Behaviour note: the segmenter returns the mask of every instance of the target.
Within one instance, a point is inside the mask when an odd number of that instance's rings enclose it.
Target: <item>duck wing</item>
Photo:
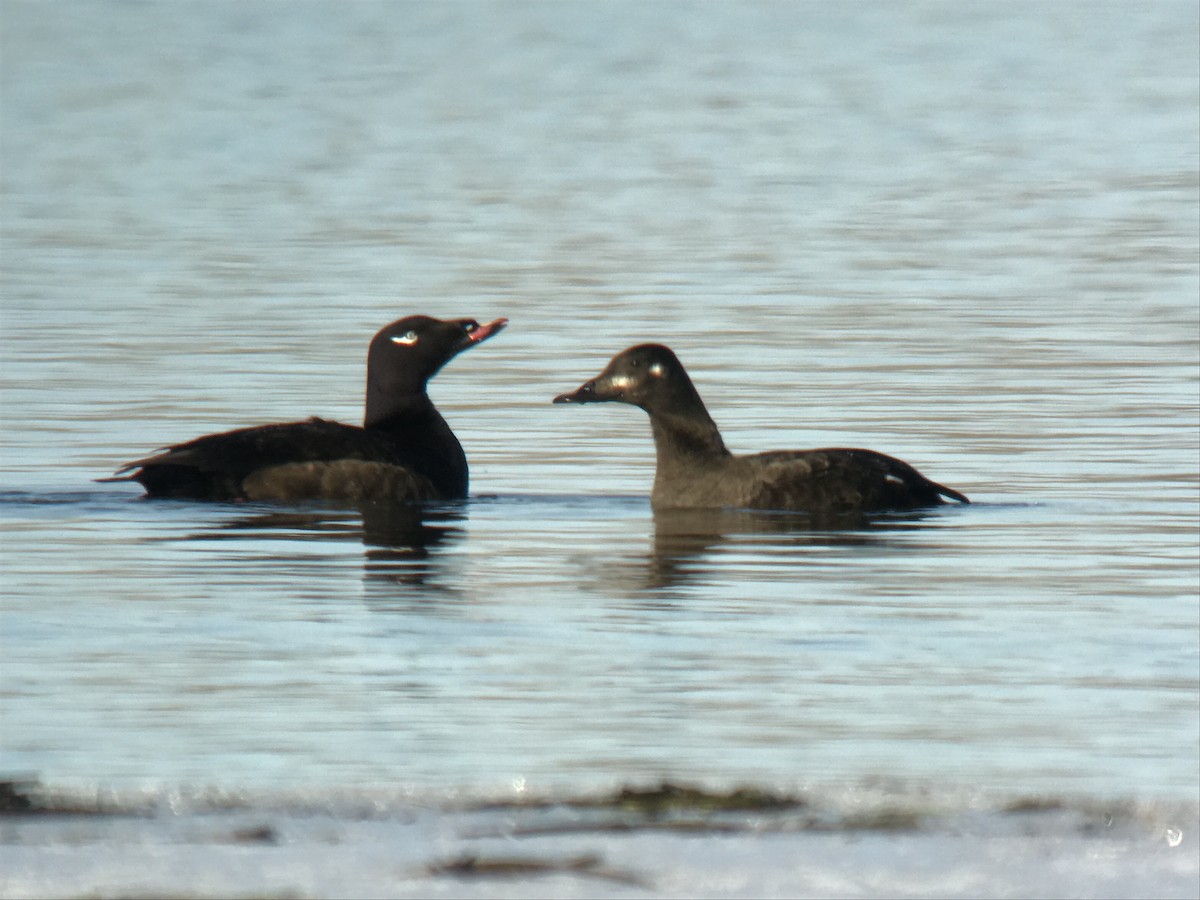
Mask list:
[[[306,421],[249,427],[205,436],[165,448],[159,452],[124,465],[113,477],[101,481],[138,481],[153,496],[216,500],[231,499],[288,499],[330,496],[331,476],[337,472],[361,479],[368,473],[400,468],[403,462],[390,442],[365,429],[314,417]],[[415,483],[428,481],[408,472],[407,478]]]
[[[752,477],[747,480],[745,505],[750,508],[792,510],[817,513],[870,512],[913,509],[943,504],[943,498],[969,504],[967,496],[928,479],[910,465],[898,459],[874,451],[848,448],[827,448],[807,451],[776,451],[743,458]]]

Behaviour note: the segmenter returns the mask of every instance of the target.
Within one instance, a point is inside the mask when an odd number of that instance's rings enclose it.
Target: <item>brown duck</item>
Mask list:
[[[968,504],[967,496],[932,481],[901,460],[871,450],[837,448],[771,452],[742,456],[730,453],[691,380],[675,354],[664,345],[646,344],[629,348],[615,356],[601,374],[570,393],[557,396],[553,403],[626,402],[648,412],[657,453],[656,474],[651,499],[654,508],[727,508],[795,511],[818,515],[908,510],[942,504],[947,499]]]

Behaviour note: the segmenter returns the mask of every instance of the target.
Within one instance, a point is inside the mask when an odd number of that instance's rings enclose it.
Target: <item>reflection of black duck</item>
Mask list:
[[[968,504],[965,495],[927,479],[906,462],[869,450],[836,448],[800,451],[778,451],[737,457],[729,452],[692,382],[674,353],[664,346],[648,344],[632,347],[615,356],[601,374],[571,393],[557,396],[554,403],[624,402],[640,407],[649,414],[657,453],[656,475],[651,500],[655,508],[728,508],[801,511],[821,516],[913,509],[943,504],[945,498]]]
[[[368,503],[353,507],[324,508],[316,507],[300,510],[258,510],[237,515],[222,523],[219,531],[193,535],[195,539],[220,539],[243,540],[259,537],[265,538],[284,537],[290,540],[312,541],[345,540],[359,541],[367,548],[397,549],[409,555],[432,548],[450,536],[460,533],[461,529],[456,523],[464,518],[464,513],[455,505],[421,506],[387,503]]]
[[[192,536],[199,540],[252,540],[256,538],[325,542],[335,540],[360,542],[365,547],[365,573],[368,577],[408,583],[421,584],[441,567],[437,548],[462,536],[465,513],[460,504],[418,506],[393,503],[366,503],[353,508],[329,508],[313,507],[301,510],[257,510],[237,515],[221,523],[218,530]]]
[[[466,497],[468,489],[468,465],[461,445],[426,393],[427,383],[452,357],[496,334],[507,322],[503,318],[482,326],[473,319],[445,321],[415,315],[387,325],[374,336],[368,352],[365,418],[362,428],[316,418],[301,422],[257,426],[204,436],[125,465],[115,477],[102,481],[138,481],[150,496],[205,500],[324,500],[416,502]]]
[[[459,523],[465,518],[463,510],[455,506],[439,507],[418,507],[395,504],[369,504],[362,507],[363,525],[362,537],[365,548],[365,574],[368,579],[408,584],[423,585],[441,569],[442,563],[436,550],[445,543],[462,537],[464,531]]]

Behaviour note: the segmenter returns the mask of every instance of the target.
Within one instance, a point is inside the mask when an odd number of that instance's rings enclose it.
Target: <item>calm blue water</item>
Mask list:
[[[0,292],[1,773],[35,774],[51,785],[302,791],[398,784],[435,796],[581,790],[659,777],[785,789],[870,782],[1026,794],[1200,800],[1200,385],[1200,85],[1196,4],[70,4],[6,2],[0,10]],[[217,429],[314,415],[359,420],[366,343],[379,325],[413,312],[512,319],[507,332],[448,366],[432,390],[472,460],[472,500],[412,519],[350,510],[143,502],[135,488],[91,481],[156,447]],[[645,417],[634,408],[552,408],[549,398],[593,375],[616,350],[647,339],[671,344],[684,361],[735,451],[861,445],[899,456],[978,502],[852,531],[808,531],[772,517],[653,516],[647,502],[654,457]]]

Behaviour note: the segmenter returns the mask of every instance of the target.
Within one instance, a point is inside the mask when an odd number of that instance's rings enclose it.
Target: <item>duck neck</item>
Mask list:
[[[468,467],[464,451],[454,433],[425,393],[398,401],[392,397],[385,409],[379,404],[372,405],[369,393],[364,426],[365,430],[386,440],[400,464],[429,479],[446,500],[466,498],[468,490]]]
[[[684,469],[730,456],[717,427],[694,388],[689,383],[683,396],[676,396],[669,405],[669,409],[648,409],[656,448],[657,467],[659,474],[668,474],[678,468]]]

